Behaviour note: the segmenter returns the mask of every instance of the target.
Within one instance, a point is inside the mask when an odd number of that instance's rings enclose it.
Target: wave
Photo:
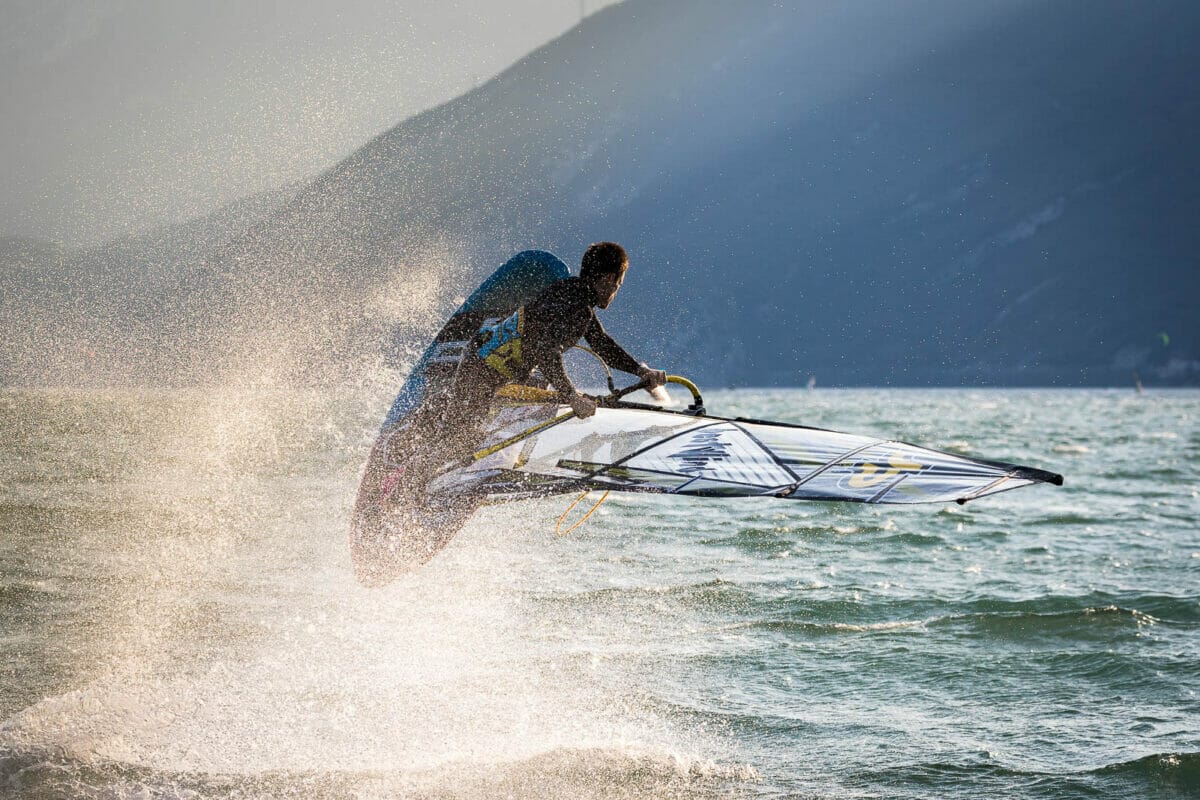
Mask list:
[[[723,627],[722,630],[752,630],[813,636],[848,634],[889,634],[897,632],[951,630],[994,639],[1001,638],[1028,640],[1050,637],[1072,640],[1093,640],[1110,641],[1114,633],[1127,632],[1135,635],[1145,626],[1159,624],[1160,620],[1134,610],[1115,607],[1106,607],[1067,612],[1043,613],[1000,613],[950,614],[920,618],[852,622],[787,618],[770,618],[745,622]]]
[[[1045,595],[1014,600],[997,598],[881,597],[877,586],[841,586],[832,597],[825,584],[798,586],[773,580],[759,583],[735,582],[719,578],[700,582],[601,588],[579,592],[537,596],[533,599],[548,606],[583,607],[669,600],[686,607],[741,616],[733,625],[772,626],[781,629],[790,624],[798,630],[883,630],[890,626],[935,625],[969,626],[994,635],[1021,634],[1106,635],[1124,629],[1135,633],[1151,626],[1191,628],[1200,624],[1200,596],[1129,592],[1094,592],[1082,595]]]
[[[1116,593],[1100,591],[1082,595],[1046,595],[1018,600],[1005,600],[990,598],[979,598],[969,603],[968,612],[1001,614],[1010,613],[1048,614],[1082,612],[1088,615],[1129,615],[1155,623],[1187,625],[1200,622],[1200,594],[1178,595],[1159,593],[1126,592]]]
[[[1059,444],[1051,447],[1052,452],[1060,454],[1089,454],[1093,452],[1088,446],[1079,444]]]
[[[939,534],[931,533],[904,532],[891,535],[878,540],[878,544],[893,544],[917,547],[926,547],[946,544],[947,539]]]
[[[1200,752],[1158,753],[1128,761],[1107,765],[1091,771],[1087,774],[1108,781],[1125,785],[1131,792],[1126,796],[1136,796],[1135,790],[1139,788],[1152,788],[1159,791],[1166,789],[1189,793],[1195,792],[1200,785]]]
[[[412,796],[450,800],[471,800],[500,797],[523,797],[571,800],[598,798],[688,798],[727,797],[738,788],[761,780],[752,766],[718,763],[695,756],[633,746],[579,748],[559,747],[519,760],[490,762],[485,759],[457,762],[430,769],[362,772],[328,771],[268,771],[242,774],[165,771],[130,763],[67,757],[52,749],[0,750],[0,788],[20,796],[66,796],[83,799],[134,796],[209,798],[257,798],[292,797],[320,798]]]
[[[1090,516],[1082,513],[1072,512],[1060,512],[1038,517],[1031,518],[1023,522],[1022,525],[1037,527],[1060,526],[1074,526],[1103,525],[1111,521],[1107,518],[1102,516]]]
[[[711,605],[715,608],[730,605],[742,606],[753,601],[755,593],[754,588],[720,578],[700,582],[643,586],[617,587],[607,587],[568,594],[544,595],[538,598],[541,602],[554,604],[563,603],[570,605],[612,602],[617,599],[630,599],[652,597],[678,598],[693,603]]]
[[[838,622],[826,623],[789,620],[764,620],[762,621],[745,623],[741,625],[730,626],[724,630],[755,630],[788,633],[801,633],[813,635],[832,635],[848,633],[880,633],[923,629],[927,623],[923,620],[901,620],[871,623],[854,623]]]
[[[1153,754],[1089,769],[1069,770],[1022,769],[1003,765],[992,760],[989,754],[981,754],[978,761],[907,764],[848,775],[846,782],[857,787],[905,787],[910,791],[888,792],[891,797],[917,797],[942,796],[941,791],[956,797],[973,797],[1018,796],[1032,798],[1062,798],[1087,797],[1099,800],[1127,800],[1131,798],[1175,798],[1194,797],[1196,787],[1200,785],[1200,752],[1166,753]]]
[[[1144,627],[1159,624],[1163,621],[1136,609],[1111,605],[1100,607],[1096,606],[1060,611],[1004,611],[961,614],[952,614],[927,622],[930,627],[948,626],[956,628],[968,627],[972,632],[994,638],[1012,638],[1026,640],[1048,636],[1076,640],[1109,640],[1113,634],[1122,632],[1137,633]]]

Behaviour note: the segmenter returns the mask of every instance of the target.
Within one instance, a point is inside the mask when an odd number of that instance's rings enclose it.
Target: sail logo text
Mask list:
[[[697,474],[702,472],[712,464],[730,460],[730,444],[722,439],[722,431],[703,431],[694,435],[689,442],[686,449],[671,454],[668,459],[679,464],[680,471],[687,474]]]

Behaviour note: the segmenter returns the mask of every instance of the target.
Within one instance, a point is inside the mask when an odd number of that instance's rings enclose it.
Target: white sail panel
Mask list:
[[[795,480],[794,474],[778,463],[774,455],[732,423],[723,422],[718,424],[702,425],[647,449],[626,462],[629,466],[713,481],[743,484],[759,489],[788,485]]]
[[[524,492],[528,495],[592,486],[628,491],[644,491],[709,496],[772,496],[790,499],[909,504],[964,501],[1040,482],[1061,483],[1061,476],[1026,467],[981,461],[903,443],[804,427],[743,420],[731,420],[636,408],[604,408],[588,419],[571,418],[534,433],[481,460],[452,472],[438,486],[508,497]],[[497,415],[486,441],[502,444],[524,425],[554,418],[544,408],[535,414],[516,412]],[[562,415],[566,406],[552,409]]]
[[[535,445],[529,450],[523,471],[554,475],[578,475],[578,471],[562,469],[559,465],[560,461],[583,462],[609,465],[623,461],[645,447],[703,423],[694,417],[650,411],[618,409],[600,409],[594,416],[587,419],[572,418],[537,435]]]

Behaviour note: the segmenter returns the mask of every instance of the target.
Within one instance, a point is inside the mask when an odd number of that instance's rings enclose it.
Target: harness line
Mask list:
[[[562,526],[569,513],[586,497],[590,494],[591,489],[586,490],[576,498],[571,503],[558,519],[556,524],[555,531],[556,535],[560,537],[566,536],[581,526],[605,501],[608,497],[611,490],[606,490],[597,502],[577,521],[564,531]]]

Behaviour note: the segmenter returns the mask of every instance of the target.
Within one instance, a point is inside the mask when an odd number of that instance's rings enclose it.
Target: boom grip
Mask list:
[[[686,378],[676,375],[668,375],[666,379],[666,383],[673,383],[687,388],[691,394],[693,399],[692,407],[699,408],[703,408],[704,404],[700,391],[694,383]]]

